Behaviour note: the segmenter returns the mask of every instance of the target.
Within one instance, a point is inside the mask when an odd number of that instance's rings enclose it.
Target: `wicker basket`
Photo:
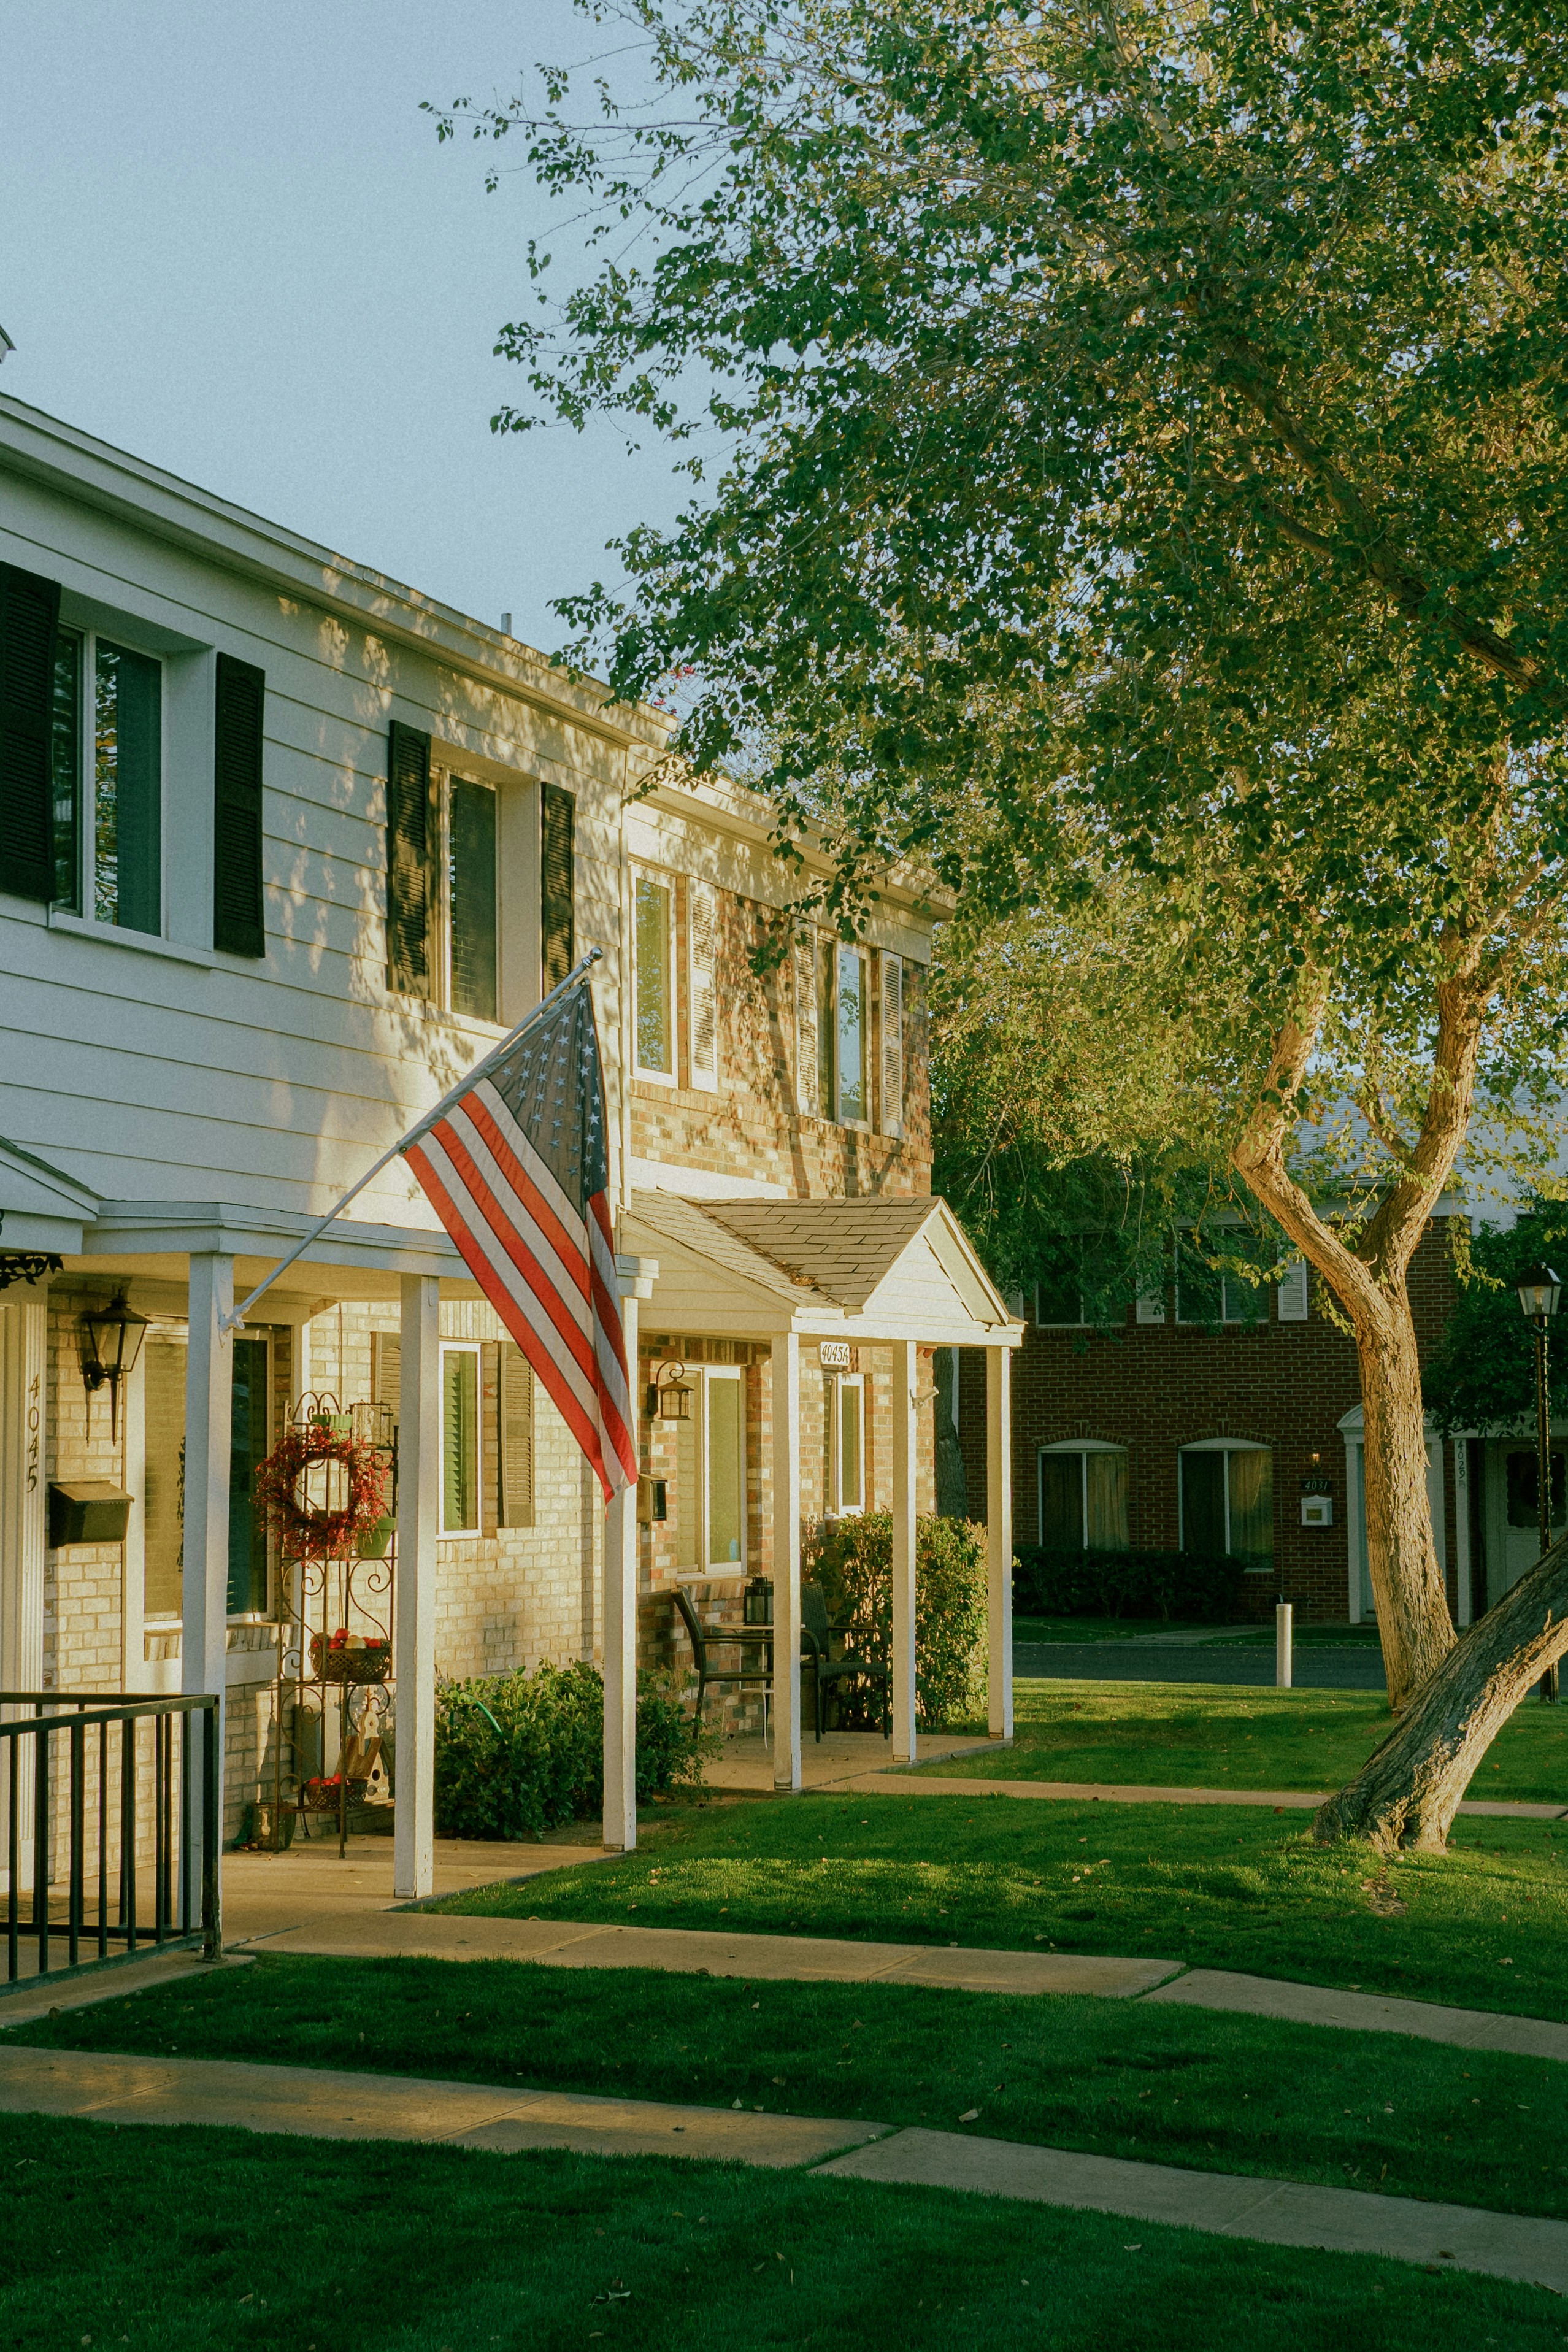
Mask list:
[[[318,1633],[310,1637],[311,1676],[329,1684],[384,1684],[389,1677],[392,1666],[391,1642],[383,1637],[369,1637],[360,1648],[329,1643]]]
[[[336,1814],[340,1811],[342,1784],[336,1777],[306,1780],[300,1786],[300,1809],[305,1812]],[[363,1801],[369,1785],[366,1780],[351,1779],[347,1785],[347,1804],[351,1809]]]

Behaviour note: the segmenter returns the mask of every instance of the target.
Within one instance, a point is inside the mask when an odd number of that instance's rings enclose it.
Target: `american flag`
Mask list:
[[[404,1147],[404,1155],[459,1252],[558,1408],[596,1473],[606,1500],[637,1479],[637,1454],[607,1193],[608,1161],[602,1070],[590,990],[581,985],[570,988],[445,1108],[433,1125]]]

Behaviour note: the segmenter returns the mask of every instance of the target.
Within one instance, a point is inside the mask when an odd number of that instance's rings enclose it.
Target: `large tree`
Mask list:
[[[1440,1843],[1482,1738],[1567,1639],[1568,1569],[1546,1564],[1455,1650],[1426,1513],[1422,1403],[1405,1276],[1485,1085],[1496,1108],[1551,1087],[1561,1033],[1568,643],[1568,453],[1561,362],[1568,296],[1563,136],[1568,31],[1557,8],[1481,0],[1137,0],[1035,9],[999,0],[625,0],[645,48],[623,108],[611,71],[581,120],[565,75],[511,108],[451,110],[484,136],[522,135],[531,164],[616,240],[563,301],[502,332],[531,390],[503,426],[608,411],[683,439],[701,480],[679,523],[623,542],[627,590],[589,592],[567,614],[626,697],[688,677],[683,750],[698,761],[750,761],[791,833],[825,821],[844,852],[844,897],[895,856],[928,857],[975,903],[1079,912],[1105,890],[1137,888],[1143,919],[1181,945],[1191,986],[1215,988],[1234,1170],[1326,1282],[1357,1338],[1365,1406],[1369,1559],[1394,1702],[1410,1717],[1319,1826]],[[1305,1177],[1347,1099],[1358,1190],[1334,1216]]]

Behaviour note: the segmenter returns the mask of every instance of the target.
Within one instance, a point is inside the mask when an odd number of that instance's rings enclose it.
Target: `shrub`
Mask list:
[[[1245,1563],[1237,1558],[1205,1554],[1154,1551],[1120,1551],[1018,1546],[1014,1561],[1014,1606],[1019,1615],[1186,1618],[1201,1622],[1227,1622],[1243,1613]]]
[[[957,1518],[927,1517],[917,1520],[916,1658],[918,1722],[924,1728],[963,1719],[974,1712],[984,1691],[987,1610],[984,1528]],[[884,1664],[890,1655],[892,1520],[889,1513],[871,1513],[822,1524],[811,1547],[811,1570],[823,1587],[831,1618],[867,1629],[855,1636],[855,1646]],[[861,1687],[838,1694],[840,1722],[846,1728],[880,1726],[878,1696]]]
[[[579,1662],[561,1669],[543,1664],[534,1672],[465,1681],[441,1680],[437,1691],[435,1757],[435,1812],[437,1832],[446,1836],[514,1841],[541,1838],[547,1831],[599,1811],[603,1802],[604,1682],[594,1665]],[[665,1793],[679,1782],[700,1784],[703,1757],[713,1745],[658,1678],[638,1677],[636,1794],[639,1802]]]

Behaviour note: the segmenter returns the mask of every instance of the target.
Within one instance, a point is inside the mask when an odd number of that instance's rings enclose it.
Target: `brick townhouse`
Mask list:
[[[1327,1311],[1319,1278],[1299,1262],[1281,1284],[1259,1287],[1216,1276],[1185,1255],[1173,1237],[1171,1278],[1160,1293],[1130,1305],[1113,1328],[1085,1324],[1081,1299],[1069,1283],[1042,1282],[1027,1301],[1028,1325],[1014,1379],[1013,1459],[1016,1536],[1021,1544],[1229,1553],[1246,1560],[1243,1594],[1248,1613],[1265,1615],[1281,1594],[1307,1622],[1357,1622],[1375,1615],[1366,1566],[1360,1384],[1353,1342]],[[1442,1435],[1428,1423],[1428,1485],[1436,1541],[1457,1623],[1466,1625],[1535,1561],[1535,1454],[1531,1436]],[[1458,1210],[1442,1202],[1411,1263],[1410,1294],[1419,1345],[1425,1357],[1440,1338],[1456,1297],[1449,1222]],[[977,1372],[965,1362],[962,1422],[971,1496],[983,1495]]]
[[[773,1579],[780,1659],[796,1652],[802,1544],[821,1517],[881,1506],[895,1514],[895,1741],[912,1748],[913,1517],[931,1499],[932,1348],[983,1349],[998,1464],[1018,1329],[931,1181],[924,983],[934,914],[916,877],[889,877],[861,936],[839,940],[793,911],[801,889],[754,795],[658,766],[670,721],[566,677],[509,636],[7,398],[0,403],[0,1688],[20,1693],[219,1694],[225,1717],[221,1820],[230,1839],[280,1786],[351,1775],[349,1726],[300,1690],[344,1612],[395,1654],[375,1692],[383,1762],[395,1778],[398,1889],[428,1885],[433,1680],[594,1658],[606,1674],[606,1835],[626,1843],[635,1660],[684,1663],[671,1598],[683,1580],[707,1612],[735,1615],[749,1578]],[[608,1512],[559,1414],[396,1158],[227,1336],[222,1320],[363,1173],[593,946],[621,1291],[634,1333],[643,1481]],[[313,1410],[396,1450],[396,1531],[346,1599],[309,1600],[250,1507],[258,1465]],[[991,1524],[994,1728],[1008,1728],[1006,1476],[996,1479]],[[778,1780],[799,1785],[800,1679],[781,1670],[771,1727]]]

